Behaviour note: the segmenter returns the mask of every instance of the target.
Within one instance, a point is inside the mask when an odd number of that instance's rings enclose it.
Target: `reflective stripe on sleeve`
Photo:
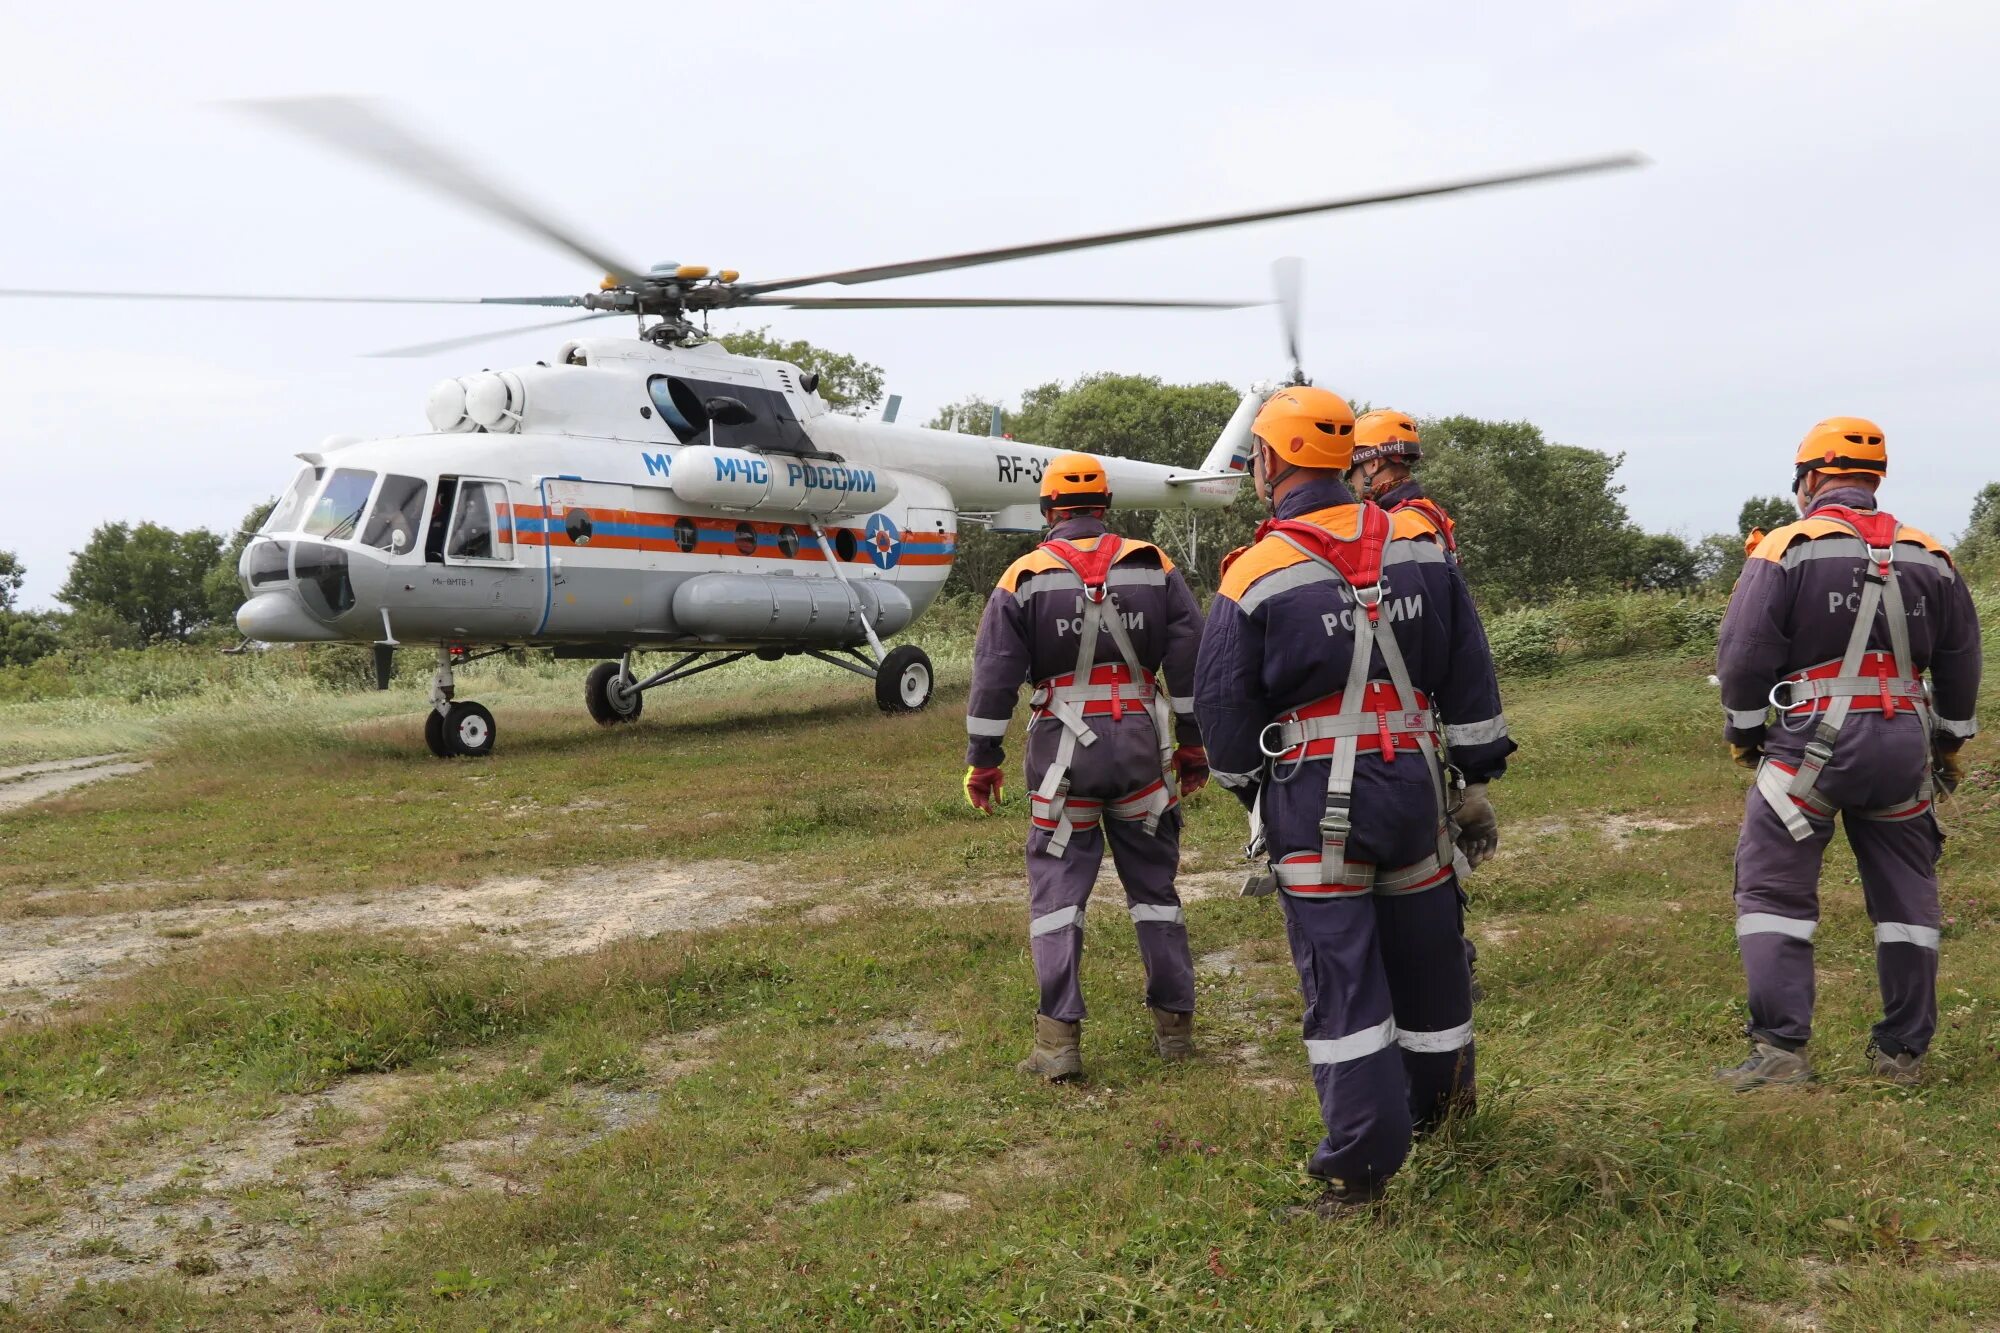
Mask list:
[[[1738,939],[1755,934],[1774,933],[1809,941],[1816,931],[1817,921],[1791,918],[1769,913],[1749,913],[1737,917],[1736,932]]]
[[[1972,738],[1977,732],[1977,719],[1957,720],[1934,715],[1933,721],[1936,730],[1960,739]]]
[[[1887,922],[1876,925],[1875,937],[1877,944],[1905,943],[1935,951],[1940,948],[1940,929],[1913,924]]]
[[[1412,1031],[1399,1029],[1396,1037],[1397,1043],[1407,1050],[1418,1053],[1442,1053],[1455,1051],[1469,1044],[1472,1039],[1472,1022],[1468,1022],[1449,1029],[1434,1031]]]
[[[1185,924],[1184,909],[1178,905],[1132,904],[1129,909],[1131,917],[1135,924],[1151,923],[1170,924]]]
[[[1256,772],[1243,773],[1229,772],[1218,769],[1211,769],[1211,777],[1226,789],[1240,789],[1250,785],[1259,777]]]
[[[983,737],[1005,737],[1010,723],[1010,719],[994,719],[968,715],[966,719],[966,728],[969,735]]]
[[[1178,716],[1192,716],[1194,712],[1194,700],[1190,697],[1186,698],[1174,697],[1172,701],[1172,712]]]
[[[1392,1017],[1375,1026],[1337,1039],[1306,1039],[1305,1044],[1309,1062],[1313,1064],[1338,1064],[1361,1058],[1387,1048],[1394,1042],[1396,1034],[1394,1021]]]
[[[1030,930],[1031,938],[1049,934],[1074,924],[1080,930],[1083,926],[1084,912],[1081,907],[1069,906],[1032,919]]]
[[[1236,599],[1239,608],[1246,616],[1271,597],[1293,589],[1315,583],[1336,580],[1340,576],[1311,560],[1302,560],[1298,563],[1284,567],[1260,578]]]
[[[1766,725],[1767,709],[1763,705],[1755,709],[1724,709],[1729,725],[1739,729],[1756,729]]]
[[[1460,724],[1447,724],[1444,730],[1447,744],[1454,746],[1472,746],[1486,744],[1508,737],[1505,714],[1497,714],[1492,718],[1476,722]]]

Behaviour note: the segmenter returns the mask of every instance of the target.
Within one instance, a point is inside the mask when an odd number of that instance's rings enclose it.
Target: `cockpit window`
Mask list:
[[[420,479],[390,474],[385,477],[363,531],[362,540],[366,545],[395,553],[411,550],[425,518],[424,504],[427,488],[426,482]]]
[[[355,536],[376,478],[376,473],[349,469],[337,469],[332,474],[313,507],[305,525],[305,532],[334,539],[350,539]]]
[[[673,430],[680,444],[708,443],[713,416],[713,442],[720,446],[781,453],[809,454],[815,451],[787,397],[778,391],[761,387],[700,380],[681,376],[657,375],[648,380],[648,393],[662,420]]]
[[[457,501],[446,549],[448,558],[476,560],[503,560],[511,558],[511,541],[502,526],[501,511],[506,502],[505,488],[501,483],[463,480],[458,483]]]
[[[301,469],[285,493],[277,503],[260,530],[264,532],[282,532],[294,530],[299,519],[325,471],[323,467],[309,465]]]

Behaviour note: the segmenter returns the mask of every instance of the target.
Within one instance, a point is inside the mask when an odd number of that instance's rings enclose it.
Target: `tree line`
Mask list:
[[[1534,424],[1450,416],[1418,420],[1425,449],[1420,478],[1457,521],[1462,562],[1478,600],[1497,610],[1616,589],[1726,593],[1742,568],[1746,534],[1788,523],[1796,513],[1787,496],[1751,496],[1740,508],[1736,530],[1691,541],[1672,533],[1647,532],[1630,519],[1616,475],[1624,456],[1548,441]],[[102,524],[76,553],[58,596],[66,611],[23,611],[15,604],[25,574],[14,554],[0,550],[0,665],[25,663],[63,648],[130,647],[230,631],[242,597],[236,574],[240,554],[270,512],[269,500],[256,505],[226,534],[199,527],[180,532],[152,522]],[[1043,446],[1193,468],[1200,463],[1236,407],[1240,393],[1226,383],[1171,384],[1147,375],[1103,373],[1033,387],[1006,416],[1007,434]],[[1247,484],[1230,507],[1193,516],[1177,511],[1120,511],[1111,518],[1115,530],[1162,544],[1203,592],[1214,590],[1223,556],[1249,540],[1263,513]],[[722,339],[738,354],[775,357],[820,372],[822,393],[839,411],[867,412],[881,400],[884,379],[880,367],[806,343],[776,341],[761,328]],[[1008,564],[1036,543],[1035,536],[999,534],[970,522],[963,527],[947,594],[982,600]],[[1957,552],[1961,563],[2000,566],[2000,481],[1981,490]],[[984,434],[997,404],[969,397],[941,409],[928,424],[937,429]]]

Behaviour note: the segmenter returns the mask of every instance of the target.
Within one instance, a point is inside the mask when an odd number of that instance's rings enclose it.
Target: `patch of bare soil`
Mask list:
[[[150,767],[149,762],[134,760],[128,755],[116,753],[0,768],[0,812],[11,810],[91,782],[138,773]]]
[[[1716,822],[1711,819],[1651,817],[1611,813],[1607,814],[1582,814],[1575,818],[1551,818],[1534,821],[1511,831],[1503,827],[1501,849],[1496,856],[1518,853],[1543,841],[1586,829],[1592,831],[1615,851],[1624,852],[1656,835],[1685,831]]]
[[[35,1012],[78,992],[108,972],[154,963],[191,940],[290,931],[472,931],[522,951],[548,956],[588,952],[622,938],[713,927],[739,919],[771,904],[761,893],[775,881],[746,863],[718,861],[687,865],[662,862],[580,870],[560,876],[495,879],[465,888],[420,888],[399,893],[323,900],[251,900],[219,905],[82,916],[0,920],[0,1009],[15,1015]]]
[[[13,1197],[47,1202],[27,1213],[34,1221],[0,1238],[0,1298],[35,1306],[56,1301],[77,1284],[180,1274],[212,1291],[233,1292],[254,1281],[283,1277],[368,1242],[396,1223],[405,1206],[438,1193],[484,1191],[499,1195],[531,1193],[543,1168],[654,1113],[659,1103],[659,1085],[703,1062],[662,1058],[641,1090],[575,1086],[549,1102],[490,1115],[476,1126],[476,1136],[444,1143],[418,1168],[384,1176],[350,1172],[354,1155],[379,1139],[388,1121],[434,1085],[439,1075],[408,1072],[352,1077],[318,1094],[287,1099],[276,1113],[206,1140],[188,1136],[142,1139],[109,1176],[93,1158],[119,1151],[117,1125],[22,1146],[0,1158]],[[688,1038],[648,1049],[661,1056],[686,1053]],[[99,1169],[80,1183],[79,1167],[89,1161]]]
[[[910,1054],[920,1059],[934,1058],[959,1045],[961,1040],[954,1035],[925,1028],[912,1019],[891,1021],[877,1027],[870,1039],[881,1045]]]

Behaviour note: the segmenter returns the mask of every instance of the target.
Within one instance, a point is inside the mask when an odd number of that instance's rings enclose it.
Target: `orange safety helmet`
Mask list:
[[[1357,420],[1355,431],[1355,446],[1349,466],[1356,466],[1379,459],[1401,459],[1414,462],[1422,457],[1417,427],[1408,415],[1391,409],[1377,409],[1366,413]]]
[[[1056,457],[1045,466],[1040,483],[1040,509],[1045,516],[1056,510],[1101,509],[1110,507],[1112,497],[1104,465],[1097,458],[1079,453],[1066,453]]]
[[[1351,407],[1343,398],[1325,389],[1308,386],[1288,386],[1277,391],[1261,408],[1252,425],[1252,435],[1275,452],[1280,461],[1297,467],[1347,471],[1355,447],[1355,418]]]
[[[1859,417],[1834,417],[1819,422],[1806,434],[1795,455],[1794,489],[1811,472],[1884,476],[1887,470],[1887,455],[1884,434],[1877,424]]]

